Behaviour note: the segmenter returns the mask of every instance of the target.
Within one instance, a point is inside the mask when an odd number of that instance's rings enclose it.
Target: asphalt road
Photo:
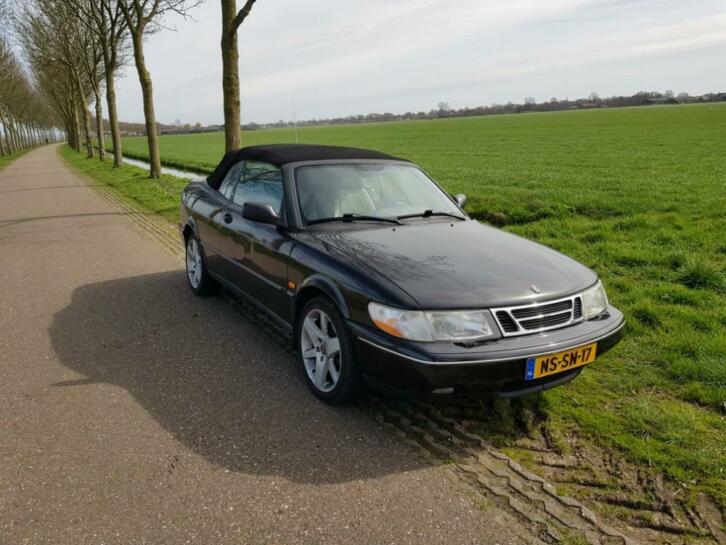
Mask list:
[[[188,291],[180,261],[141,233],[122,213],[111,207],[60,162],[52,146],[25,155],[0,172],[0,544],[103,544],[362,543],[366,544],[407,543],[517,543],[508,517],[492,505],[480,507],[443,466],[433,465],[354,407],[331,408],[311,397],[291,356],[224,298],[200,299]]]

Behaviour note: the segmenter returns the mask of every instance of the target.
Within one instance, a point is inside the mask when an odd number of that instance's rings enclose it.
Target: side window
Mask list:
[[[227,199],[231,199],[235,184],[241,179],[245,166],[245,161],[241,161],[233,166],[228,172],[221,184],[219,190]]]
[[[253,202],[263,204],[270,204],[279,215],[283,197],[283,191],[282,174],[279,168],[267,163],[248,161],[243,175],[234,192],[233,201],[242,207],[246,202]]]

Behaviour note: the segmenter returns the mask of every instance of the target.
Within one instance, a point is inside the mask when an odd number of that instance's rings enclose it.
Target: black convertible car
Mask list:
[[[334,403],[350,399],[362,381],[377,387],[426,394],[478,392],[510,397],[539,391],[570,381],[588,364],[619,341],[624,323],[623,315],[609,304],[603,286],[594,272],[556,251],[470,219],[463,211],[465,195],[450,196],[420,168],[406,160],[363,149],[305,145],[252,146],[227,154],[206,181],[191,183],[182,195],[180,228],[185,245],[188,285],[199,295],[211,294],[223,285],[259,306],[292,333],[305,378],[316,395]]]

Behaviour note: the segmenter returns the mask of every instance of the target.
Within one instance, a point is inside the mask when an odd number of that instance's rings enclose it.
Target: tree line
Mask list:
[[[58,130],[59,120],[54,111],[47,107],[47,102],[44,96],[33,84],[12,50],[7,40],[0,35],[0,115],[0,156],[8,155],[48,141],[53,141],[62,136]]]
[[[154,107],[153,80],[144,55],[145,38],[164,29],[164,18],[171,14],[187,17],[190,11],[205,0],[22,0],[7,6],[0,0],[0,7],[6,15],[13,42],[22,53],[19,60],[7,36],[0,35],[0,121],[6,133],[4,140],[15,149],[17,141],[33,145],[46,140],[48,129],[60,126],[72,149],[86,152],[87,157],[105,160],[105,135],[104,108],[108,116],[108,126],[112,141],[114,167],[123,166],[123,155],[116,101],[115,82],[119,69],[131,63],[135,66],[143,101],[144,123],[150,161],[149,176],[157,179],[161,174],[158,133]],[[246,0],[238,11],[236,0],[220,0],[222,8],[221,35],[220,43],[223,68],[222,84],[224,107],[226,151],[240,148],[240,93],[237,36],[239,28],[250,13],[256,0]]]
[[[301,126],[332,125],[447,118],[492,115],[602,108],[610,108],[640,106],[659,104],[688,104],[726,101],[726,92],[716,92],[693,96],[683,92],[676,95],[671,91],[660,92],[654,91],[642,91],[632,95],[601,98],[594,92],[586,98],[570,99],[559,99],[554,97],[547,101],[539,102],[533,97],[526,97],[522,103],[493,104],[489,106],[467,107],[458,109],[452,108],[445,102],[440,102],[436,108],[426,111],[410,111],[398,114],[389,112],[361,114],[332,118],[317,118],[293,122],[284,120],[261,124],[252,122],[243,125],[243,129],[248,130],[267,128],[288,128],[294,125]],[[198,129],[194,132],[209,132],[219,130],[215,125],[210,127]],[[174,127],[168,127],[165,132],[171,133],[175,132]]]

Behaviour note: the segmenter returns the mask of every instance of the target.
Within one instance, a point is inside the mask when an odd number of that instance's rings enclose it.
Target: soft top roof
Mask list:
[[[405,160],[376,151],[357,148],[306,144],[269,144],[271,145],[250,146],[225,154],[219,165],[207,178],[207,183],[217,190],[230,168],[239,161],[252,160],[266,162],[277,166],[281,166],[291,163],[305,161],[371,159],[390,160]]]

